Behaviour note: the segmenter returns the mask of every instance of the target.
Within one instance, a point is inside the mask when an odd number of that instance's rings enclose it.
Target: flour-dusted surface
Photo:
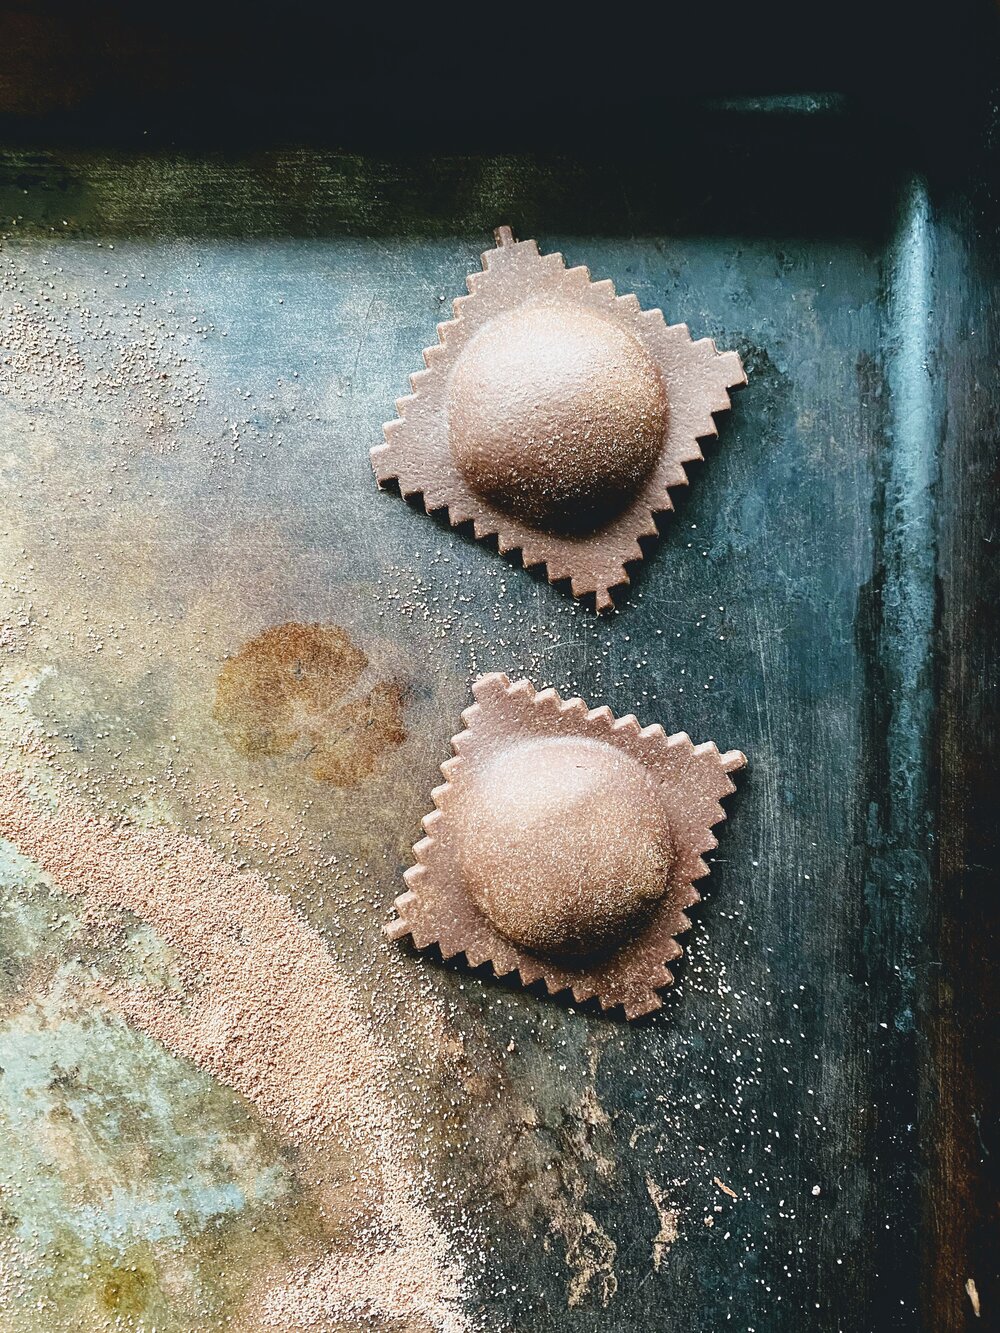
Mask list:
[[[912,1326],[915,1298],[911,908],[881,915],[910,868],[891,856],[876,694],[885,576],[884,453],[895,423],[885,386],[887,218],[859,216],[836,237],[771,241],[701,231],[649,186],[586,190],[587,168],[516,159],[447,164],[454,212],[423,207],[421,169],[299,153],[248,161],[9,157],[0,171],[0,433],[3,475],[3,931],[0,1134],[4,1330],[252,1328],[562,1330],[828,1330]],[[374,487],[368,457],[413,365],[501,220],[741,355],[750,378],[617,611],[600,621],[566,594]],[[749,755],[665,1010],[634,1027],[390,945],[381,935],[473,675],[490,669],[528,677]]]

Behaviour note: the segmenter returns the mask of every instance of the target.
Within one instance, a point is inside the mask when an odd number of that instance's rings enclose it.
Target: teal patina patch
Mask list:
[[[286,1215],[297,1208],[300,1225],[309,1219],[287,1154],[239,1097],[125,1022],[108,1003],[98,969],[86,957],[93,950],[81,905],[49,885],[37,866],[0,841],[0,927],[7,966],[3,982],[4,1021],[0,1027],[0,1237],[9,1292],[0,1327],[13,1333],[129,1326],[166,1330],[214,1327],[222,1307],[239,1296],[236,1275],[253,1270],[255,1253],[280,1254],[287,1248],[273,1231],[285,1227],[289,1247],[302,1239],[302,1228]],[[144,926],[129,935],[125,956],[156,963],[156,937]]]

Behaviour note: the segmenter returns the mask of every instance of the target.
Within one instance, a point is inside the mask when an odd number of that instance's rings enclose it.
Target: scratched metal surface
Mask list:
[[[939,404],[927,377],[934,232],[923,186],[900,175],[856,213],[838,197],[810,235],[737,228],[735,199],[722,217],[620,167],[514,158],[421,164],[298,151],[244,160],[10,153],[0,158],[0,437],[3,454],[4,704],[8,729],[37,723],[59,778],[97,810],[150,816],[264,872],[299,908],[399,1057],[392,1093],[418,1128],[430,1202],[469,1275],[471,1326],[495,1331],[914,1328],[918,1295],[916,955],[927,914],[929,807],[926,779],[935,575],[926,538],[937,457],[928,445]],[[216,1328],[241,1318],[246,1277],[333,1243],[295,1155],[247,1100],[103,1007],[97,984],[117,947],[11,843],[3,844],[0,1196],[6,1257],[31,1251],[24,1296],[3,1308],[3,1329]],[[742,354],[750,379],[614,615],[600,620],[547,583],[373,486],[367,451],[499,221]],[[379,934],[475,672],[500,668],[749,754],[674,989],[655,1018],[631,1026],[385,944]],[[289,659],[329,650],[307,698],[289,689]],[[415,1018],[409,995],[438,1007],[434,1030]]]

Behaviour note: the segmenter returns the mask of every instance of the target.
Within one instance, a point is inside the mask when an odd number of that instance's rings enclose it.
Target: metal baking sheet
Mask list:
[[[696,152],[677,179],[579,157],[356,157],[314,149],[221,157],[65,150],[0,155],[0,412],[5,773],[29,777],[43,832],[5,828],[0,1109],[1,1327],[12,1330],[434,1327],[529,1330],[914,1328],[920,1294],[923,954],[932,901],[936,491],[947,408],[932,367],[940,335],[930,318],[948,261],[926,184],[900,168],[858,207],[835,188],[776,230],[774,200],[694,193]],[[607,617],[373,483],[367,452],[501,222],[742,356],[749,378],[614,612]],[[663,1012],[634,1025],[388,944],[381,932],[475,674],[497,668],[749,755]],[[307,987],[275,1017],[251,986],[237,1008],[183,927],[158,916],[157,874],[197,847],[203,892],[232,872],[253,877],[245,914],[232,908],[233,947],[284,900],[358,1023],[339,1052],[361,1126],[290,1129],[281,1090],[230,1057],[327,1043]],[[394,1151],[463,1297],[400,1296],[384,1272],[442,1260],[427,1237],[403,1244],[381,1223],[379,1178],[352,1173],[352,1133],[371,1134],[370,1117],[399,1131]],[[345,1299],[346,1274],[368,1267],[397,1306]],[[221,987],[219,1043],[192,1027],[210,985]],[[863,131],[835,117],[821,132],[852,149]],[[308,1285],[324,1263],[344,1281]],[[953,1310],[971,1310],[961,1271]],[[789,142],[810,134],[790,115]],[[174,1016],[161,1026],[150,993]]]

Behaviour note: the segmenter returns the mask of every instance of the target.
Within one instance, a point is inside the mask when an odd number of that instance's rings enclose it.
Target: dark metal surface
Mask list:
[[[291,150],[251,157],[14,150],[0,157],[5,316],[58,290],[70,294],[85,373],[49,372],[26,342],[0,394],[5,480],[4,560],[12,621],[30,604],[45,629],[14,644],[11,671],[39,680],[31,702],[69,779],[122,804],[139,763],[178,779],[158,788],[163,818],[270,872],[311,921],[401,1054],[398,1095],[419,1127],[425,1166],[447,1200],[437,1208],[473,1278],[470,1313],[485,1330],[953,1330],[996,1323],[986,1154],[991,1074],[976,1054],[992,1033],[995,822],[979,796],[995,752],[995,582],[996,272],[982,234],[994,201],[942,189],[837,104],[717,112],[664,161],[559,155],[424,159]],[[750,379],[615,614],[601,621],[540,579],[374,487],[366,452],[499,221],[742,354]],[[678,980],[661,1015],[632,1027],[380,944],[379,931],[475,672],[502,668],[748,753]],[[122,1170],[99,1112],[135,1078],[162,1089],[161,1169],[129,1186],[151,1217],[178,1207],[173,1173],[196,1177],[181,1231],[143,1253],[150,1277],[126,1313],[161,1330],[221,1326],[239,1302],[230,1274],[260,1257],[250,1234],[278,1207],[304,1248],[315,1238],[307,1191],[298,1222],[294,1202],[207,1203],[215,1177],[187,1137],[206,1114],[244,1148],[247,1180],[289,1170],[231,1097],[154,1046],[129,1046],[121,1032],[81,1040],[58,1012],[36,1046],[42,1086],[57,1043],[73,1050],[86,1092],[67,1100],[68,1134],[96,1146],[49,1168],[45,1145],[9,1100],[17,1156],[1,1164],[12,1236],[45,1227],[91,1171],[97,1194]],[[342,626],[400,698],[402,741],[377,709],[329,762],[255,752],[218,698],[225,657],[259,654],[269,625]],[[143,1237],[127,1216],[39,1263],[32,1291],[4,1328],[103,1327],[78,1276],[95,1257],[112,1266]],[[287,870],[198,800],[213,781],[307,836]],[[126,303],[150,362],[115,394],[89,392]],[[50,977],[28,967],[11,980],[0,1045],[24,1043]],[[443,1007],[443,1032],[430,1039],[406,1003],[408,987]],[[802,144],[835,146],[803,188],[789,165]],[[86,637],[93,623],[118,626],[114,670]],[[28,1137],[37,1189],[13,1189]],[[354,869],[321,892],[331,849]],[[223,1240],[204,1240],[211,1209],[227,1212]]]

